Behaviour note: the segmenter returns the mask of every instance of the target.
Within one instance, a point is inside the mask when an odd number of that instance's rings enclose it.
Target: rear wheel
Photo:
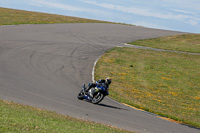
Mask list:
[[[95,94],[92,100],[93,105],[94,104],[97,104],[103,100],[104,99],[104,95],[102,93],[98,92],[99,93]]]
[[[81,90],[77,97],[79,100],[83,100],[84,99],[84,95],[85,95],[83,90]]]

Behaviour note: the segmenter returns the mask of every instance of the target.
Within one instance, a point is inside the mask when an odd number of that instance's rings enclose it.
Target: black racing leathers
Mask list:
[[[92,87],[96,87],[97,85],[104,86],[105,89],[107,90],[109,88],[109,84],[105,81],[107,80],[101,79],[97,81],[95,82],[97,83],[90,83],[88,84],[88,88],[86,89],[87,93]]]

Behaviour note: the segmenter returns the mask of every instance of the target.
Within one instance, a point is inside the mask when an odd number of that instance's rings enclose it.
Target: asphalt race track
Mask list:
[[[118,103],[109,98],[104,99],[98,106],[87,102],[78,100],[77,95],[81,88],[82,84],[92,81],[92,71],[95,60],[99,57],[104,54],[104,52],[111,48],[134,40],[179,34],[182,34],[178,32],[151,29],[133,26],[110,24],[88,24],[52,24],[30,25],[6,26],[0,26],[0,99],[9,100],[20,103],[57,112],[63,114],[86,120],[89,120],[111,125],[117,127],[135,131],[151,133],[193,133],[200,132],[198,129],[161,119],[150,113],[136,110],[124,105]]]

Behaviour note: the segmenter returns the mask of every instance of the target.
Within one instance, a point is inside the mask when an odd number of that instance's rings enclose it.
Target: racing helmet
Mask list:
[[[112,80],[111,78],[107,77],[106,80],[107,83],[110,84],[111,84]]]

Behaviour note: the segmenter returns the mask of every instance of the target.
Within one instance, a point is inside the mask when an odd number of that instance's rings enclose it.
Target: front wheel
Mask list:
[[[100,102],[104,99],[104,95],[101,93],[99,92],[95,95],[94,96],[92,100],[93,105],[94,104],[98,104]]]
[[[83,100],[84,98],[84,96],[85,94],[83,90],[81,90],[77,97],[79,100]]]

